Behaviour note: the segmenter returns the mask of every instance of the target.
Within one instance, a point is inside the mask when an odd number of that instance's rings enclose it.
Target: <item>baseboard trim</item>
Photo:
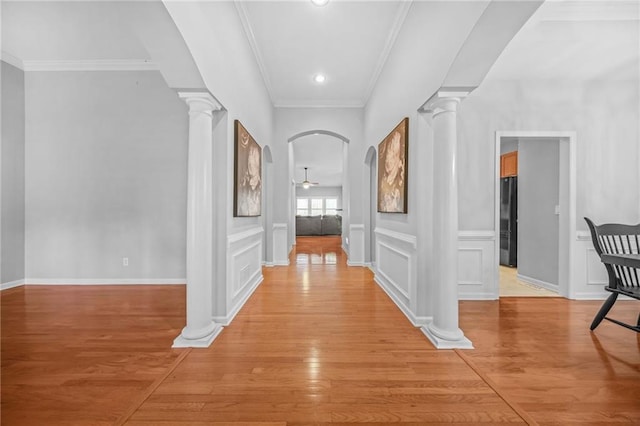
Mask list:
[[[9,282],[3,283],[0,286],[0,291],[7,290],[13,288],[19,287],[25,285],[25,281],[26,280],[22,279],[21,280],[17,280]]]
[[[407,318],[411,324],[415,327],[422,327],[427,325],[433,321],[433,317],[421,316],[417,316],[412,313],[409,308],[404,305],[391,291],[387,289],[385,285],[380,281],[377,275],[374,276],[374,280],[378,285],[387,295],[400,310]]]
[[[32,278],[27,278],[25,281],[25,285],[186,285],[186,278],[172,279],[54,279]]]
[[[517,274],[517,279],[529,284],[531,284],[555,292],[559,294],[559,286],[557,285],[540,280],[530,277],[519,274]]]
[[[242,297],[227,316],[216,316],[212,317],[214,322],[223,326],[228,326],[239,312],[264,279],[263,275],[259,275],[255,283],[249,285],[249,290]]]

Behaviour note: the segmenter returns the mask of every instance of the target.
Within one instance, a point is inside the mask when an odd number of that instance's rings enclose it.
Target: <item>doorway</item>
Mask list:
[[[366,171],[365,180],[366,184],[363,189],[363,193],[365,198],[364,205],[368,207],[369,214],[365,216],[365,264],[369,266],[372,270],[375,270],[376,254],[375,230],[376,226],[377,202],[377,155],[375,147],[371,146],[366,153],[364,162]]]
[[[498,132],[496,136],[496,269],[495,297],[518,296],[569,296],[571,230],[575,225],[575,164],[573,160],[575,134],[571,132]],[[513,161],[514,156],[517,160],[514,168]]]

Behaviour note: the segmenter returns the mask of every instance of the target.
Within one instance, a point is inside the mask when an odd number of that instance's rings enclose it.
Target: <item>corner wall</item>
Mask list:
[[[25,276],[25,129],[25,76],[23,71],[2,61],[0,74],[1,78],[1,145],[0,150],[1,166],[1,217],[0,280],[3,289],[23,284]]]

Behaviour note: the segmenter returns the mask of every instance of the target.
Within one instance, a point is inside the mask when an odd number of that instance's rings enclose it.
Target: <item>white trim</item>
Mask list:
[[[481,270],[479,272],[482,278],[482,269],[484,265],[484,261],[483,257],[484,251],[482,247],[458,247],[458,259],[461,252],[475,252],[479,253],[480,259],[480,266]],[[484,281],[465,281],[458,279],[458,285],[469,286],[482,286],[485,284]],[[458,277],[460,274],[458,272]]]
[[[234,299],[254,280],[256,276],[261,275],[261,263],[260,266],[245,283],[241,284],[239,288],[234,290],[232,297]],[[261,246],[261,240],[259,240],[254,243],[245,247],[240,250],[233,252],[231,255],[232,262],[237,257],[241,255],[250,251],[251,250]],[[236,271],[234,271],[235,276]],[[242,272],[242,270],[239,271]]]
[[[227,238],[227,247],[230,247],[234,243],[238,242],[256,235],[260,234],[264,231],[262,227],[258,226],[244,231],[229,235]],[[242,253],[247,250],[244,250],[240,252],[236,252],[236,254]]]
[[[208,348],[218,335],[223,331],[223,327],[215,323],[212,332],[208,335],[199,339],[187,339],[182,336],[182,334],[175,338],[171,348],[187,348],[191,347],[200,348]]]
[[[25,281],[25,285],[182,285],[186,284],[186,278],[173,279],[131,279],[133,278],[123,279],[119,278],[115,279],[60,279],[38,278],[27,278]]]
[[[437,349],[474,349],[472,342],[467,338],[463,335],[459,338],[455,340],[450,340],[444,339],[438,336],[433,332],[429,326],[421,327],[423,333]]]
[[[19,69],[24,71],[24,62],[19,58],[5,51],[0,52],[1,56],[1,60]]]
[[[123,59],[121,60],[29,60],[23,61],[24,65],[24,71],[118,71],[159,71],[158,65],[147,59]]]
[[[237,302],[228,315],[224,316],[216,316],[212,317],[213,321],[223,326],[227,326],[229,325],[261,283],[263,282],[264,278],[262,274],[254,274],[254,277],[252,277],[253,283],[250,281],[244,286],[241,288],[244,289],[250,287],[243,297]]]
[[[320,103],[316,100],[310,99],[303,100],[295,99],[278,99],[273,101],[274,107],[277,108],[364,108],[366,104],[359,102],[348,101],[340,100],[325,100]]]
[[[272,228],[273,230],[282,229],[286,230],[287,228],[287,223],[273,223]]]
[[[490,230],[474,231],[458,231],[458,241],[495,241],[495,232]]]
[[[560,261],[559,285],[556,290],[562,297],[574,298],[575,286],[574,280],[577,275],[575,268],[575,254],[577,238],[576,227],[576,198],[577,182],[576,171],[577,133],[573,131],[495,131],[494,160],[494,228],[497,236],[500,229],[499,215],[500,191],[500,145],[502,137],[527,138],[554,138],[568,140],[568,195],[568,212],[560,210],[560,251],[559,255]],[[499,238],[496,238],[494,245],[495,273],[494,277],[495,283],[495,288],[499,288]],[[560,184],[562,184],[562,165],[560,165]],[[560,153],[562,161],[562,145],[560,145]],[[561,198],[560,203],[564,203]],[[566,222],[566,227],[562,225]]]
[[[368,85],[365,94],[362,104],[366,105],[370,99],[374,89],[387,61],[408,13],[414,0],[402,0],[400,5],[397,10],[395,18],[384,46],[380,53],[379,57]]]
[[[243,29],[255,58],[270,99],[274,100],[273,93],[273,87],[268,76],[267,69],[263,59],[252,27],[250,23],[244,1],[234,0],[234,3],[240,19]]]
[[[586,241],[590,242],[593,240],[589,231],[577,231],[576,234],[576,240],[579,241]]]
[[[364,224],[351,224],[350,226],[350,230],[364,230]]]
[[[0,286],[0,291],[1,291],[25,285],[25,280],[23,279],[19,279],[21,280],[15,280],[10,282],[2,283]]]
[[[374,280],[378,285],[396,305],[400,310],[407,318],[414,327],[422,327],[428,324],[434,320],[431,316],[415,316],[408,307],[401,302],[393,293],[389,291],[383,283],[378,279],[377,273],[374,277]]]
[[[410,289],[405,290],[400,287],[396,282],[383,271],[378,268],[377,273],[381,276],[401,294],[408,300],[411,300],[409,293]],[[410,253],[407,253],[397,249],[381,241],[376,242],[380,247],[384,247],[390,251],[395,253],[407,259],[407,265],[409,270],[411,270],[412,264],[412,257]],[[411,285],[411,273],[408,273],[408,279],[407,286],[410,287]],[[380,251],[378,248],[378,254]]]
[[[522,275],[518,273],[516,276],[518,280],[522,281],[526,283],[552,291],[558,293],[559,286],[555,284],[550,283],[528,276]]]
[[[415,249],[417,248],[417,240],[416,236],[393,231],[383,228],[376,227],[374,231],[375,234],[388,237],[397,240],[402,241],[408,244]]]

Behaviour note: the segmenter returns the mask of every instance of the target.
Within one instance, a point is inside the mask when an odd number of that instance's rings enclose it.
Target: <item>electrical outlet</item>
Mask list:
[[[123,256],[122,261],[123,266],[127,266],[129,265],[129,261],[128,257],[124,257]]]

